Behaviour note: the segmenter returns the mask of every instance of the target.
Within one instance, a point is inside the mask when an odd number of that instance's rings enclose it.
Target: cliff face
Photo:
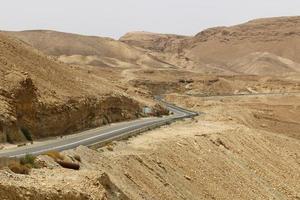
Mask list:
[[[37,90],[33,83],[31,78],[26,75],[21,74],[19,75],[24,77],[19,79],[17,85],[11,91],[7,91],[3,92],[5,94],[3,102],[5,106],[1,113],[1,119],[0,124],[2,128],[1,135],[1,142],[18,142],[27,139],[22,131],[27,131],[27,127],[33,129],[33,124],[32,120],[34,120],[37,111],[38,103]]]

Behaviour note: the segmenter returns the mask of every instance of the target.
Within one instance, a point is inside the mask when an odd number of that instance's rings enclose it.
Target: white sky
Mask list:
[[[202,29],[215,26],[232,25],[247,21],[252,19],[264,17],[300,15],[300,0],[196,0],[0,0],[1,5],[0,20],[0,30],[7,30],[49,29],[91,35],[97,35],[117,38],[130,31],[147,31],[165,33],[170,33],[188,35],[193,35],[201,31]]]

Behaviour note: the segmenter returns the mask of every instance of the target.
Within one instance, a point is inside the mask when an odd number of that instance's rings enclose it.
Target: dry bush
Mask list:
[[[47,152],[43,155],[46,155],[54,159],[55,161],[60,160],[64,160],[64,156],[59,153],[61,152],[55,151],[51,151]]]

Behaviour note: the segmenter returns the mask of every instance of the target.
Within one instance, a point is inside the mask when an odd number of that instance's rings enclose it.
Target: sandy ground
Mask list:
[[[168,99],[186,107],[206,113],[205,119],[215,121],[231,121],[248,126],[248,127],[267,131],[292,137],[296,139],[300,139],[300,135],[299,131],[300,125],[300,94],[279,94],[271,95],[237,96],[233,97],[229,96],[211,97],[188,97],[174,94],[176,95],[169,95]]]

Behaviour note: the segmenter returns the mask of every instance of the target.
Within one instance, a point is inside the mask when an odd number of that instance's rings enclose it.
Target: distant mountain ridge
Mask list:
[[[281,64],[278,66],[275,61],[270,61],[276,56],[290,60],[294,62],[293,66],[287,67],[286,70],[278,70],[285,73],[299,71],[299,68],[294,66],[300,62],[299,52],[300,54],[300,17],[284,17],[260,19],[250,21],[246,23],[230,27],[219,27],[207,29],[197,34],[193,37],[176,36],[159,34],[146,34],[142,32],[138,32],[128,33],[119,40],[128,44],[149,50],[155,55],[163,57],[169,62],[183,67],[187,67],[201,71],[217,69],[220,74],[224,70],[230,73],[232,68],[231,65],[235,60],[261,52],[266,52],[274,55],[273,57],[269,57],[270,63],[274,69],[269,73],[278,72],[277,67],[281,68]],[[259,71],[247,70],[244,66],[244,70],[236,70],[242,73],[250,73],[259,74]],[[160,55],[155,48],[149,46],[149,40],[156,46],[162,47],[159,49]]]

